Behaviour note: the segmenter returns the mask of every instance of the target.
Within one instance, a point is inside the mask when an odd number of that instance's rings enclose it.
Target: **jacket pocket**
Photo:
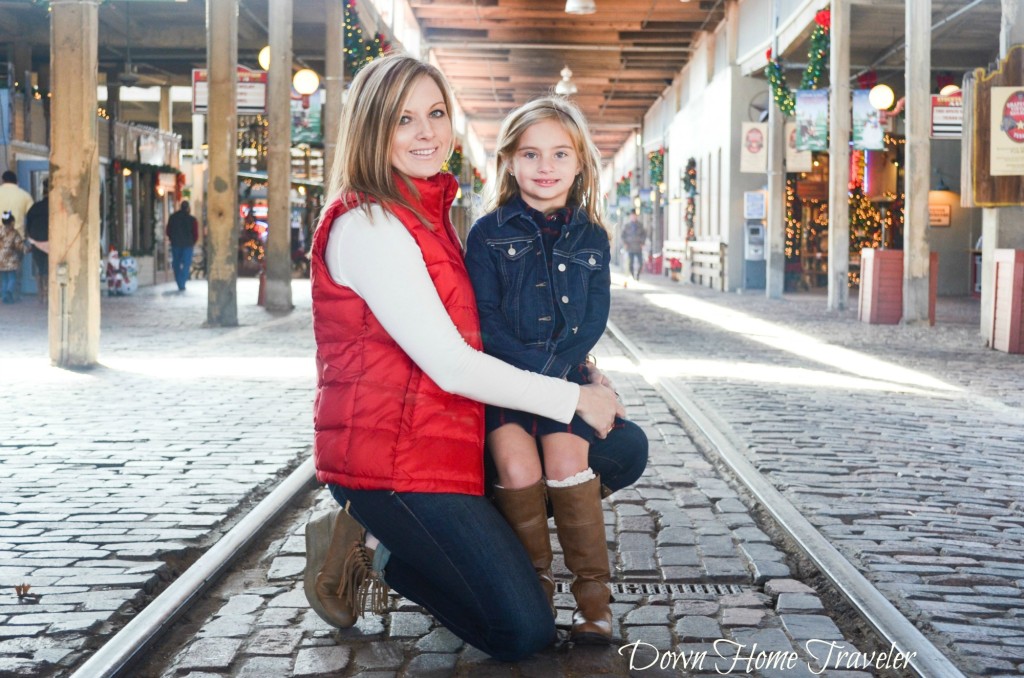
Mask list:
[[[521,260],[528,254],[533,251],[535,244],[532,238],[512,238],[488,240],[487,245],[493,250],[499,253],[504,260],[509,262]]]

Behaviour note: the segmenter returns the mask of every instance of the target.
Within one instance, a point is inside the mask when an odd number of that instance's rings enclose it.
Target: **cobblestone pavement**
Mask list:
[[[1021,477],[1010,452],[1021,450],[1021,358],[982,349],[972,325],[890,329],[856,323],[850,314],[825,314],[822,298],[775,302],[647,280],[613,294],[613,320],[656,359],[659,373],[683,381],[750,448],[755,461],[839,547],[934,636],[944,639],[968,675],[1020,675],[1022,635]],[[274,318],[255,305],[255,284],[241,280],[238,329],[205,329],[205,286],[193,281],[184,297],[157,286],[126,298],[104,299],[103,368],[82,373],[54,370],[45,359],[45,316],[28,304],[0,309],[0,373],[15,395],[0,425],[0,675],[62,675],[176,568],[177,558],[208,545],[237,511],[308,454],[313,373],[307,286],[296,282],[296,313]],[[792,576],[789,561],[753,519],[748,498],[702,456],[654,389],[606,338],[597,351],[635,418],[651,437],[651,465],[638,484],[611,497],[606,512],[609,542],[614,551],[617,631],[636,655],[605,649],[554,648],[516,666],[498,664],[459,642],[409,602],[394,596],[389,615],[367,617],[350,631],[334,631],[308,610],[301,589],[302,527],[310,512],[331,506],[329,495],[319,490],[184,620],[170,644],[155,652],[138,676],[509,675],[714,675],[809,676],[820,672],[808,651],[824,656],[831,640],[847,650],[885,650],[830,619],[838,611],[828,599]],[[776,665],[746,672],[747,662],[715,658],[717,652],[767,653],[749,662]],[[820,341],[785,335],[735,313],[768,318]],[[826,676],[907,675],[896,670],[824,670]],[[572,596],[558,594],[559,623],[568,623]],[[39,599],[17,598],[12,588],[28,582]],[[795,666],[778,669],[791,651]]]
[[[824,296],[795,295],[776,302],[759,295],[730,295],[656,279],[613,296],[613,319],[653,361],[646,368],[684,384],[702,407],[749,449],[750,459],[798,508],[968,675],[1024,675],[1024,435],[1024,357],[988,350],[979,336],[976,300],[940,300],[937,326],[872,326],[856,321],[856,297],[850,299],[853,310],[828,313]]]
[[[276,318],[256,306],[256,281],[244,279],[239,282],[239,328],[204,329],[206,285],[194,280],[182,296],[167,285],[142,289],[132,297],[102,298],[101,368],[78,372],[50,368],[46,345],[46,313],[34,298],[0,308],[0,637],[0,675],[49,675],[77,661],[150,593],[179,571],[181,560],[207,547],[240,509],[306,458],[311,440],[311,413],[314,377],[313,346],[309,324],[308,283],[297,282],[297,312]],[[18,597],[15,586],[30,585],[27,596]]]

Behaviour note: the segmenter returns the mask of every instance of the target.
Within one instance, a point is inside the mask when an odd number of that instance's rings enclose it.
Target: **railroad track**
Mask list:
[[[782,531],[789,537],[878,635],[881,639],[909,657],[909,667],[923,678],[964,678],[964,674],[926,637],[804,517],[792,503],[776,490],[753,464],[727,430],[700,408],[685,387],[676,380],[661,379],[649,366],[652,362],[638,346],[610,320],[607,331],[636,365],[647,382],[654,386],[691,433],[703,439],[706,448],[724,464],[772,517]]]

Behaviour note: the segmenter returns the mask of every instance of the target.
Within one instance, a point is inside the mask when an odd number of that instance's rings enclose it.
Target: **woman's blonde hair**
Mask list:
[[[404,54],[394,53],[376,59],[361,70],[352,81],[344,108],[325,203],[325,209],[339,198],[353,199],[357,205],[365,207],[369,197],[385,206],[398,204],[419,213],[400,193],[391,159],[394,133],[398,125],[408,95],[417,79],[424,76],[431,78],[439,86],[451,125],[452,99],[447,81],[436,67]],[[444,157],[450,156],[454,146],[454,138]],[[433,226],[421,217],[427,227]],[[408,186],[416,193],[410,181]]]
[[[584,210],[590,222],[604,228],[600,205],[600,154],[591,138],[585,117],[578,107],[567,99],[556,96],[548,96],[533,100],[510,113],[502,125],[497,142],[497,179],[492,208],[506,204],[520,193],[520,189],[516,179],[511,173],[513,158],[523,135],[529,127],[546,120],[554,120],[560,124],[572,140],[578,159],[580,172],[574,180],[567,202]]]

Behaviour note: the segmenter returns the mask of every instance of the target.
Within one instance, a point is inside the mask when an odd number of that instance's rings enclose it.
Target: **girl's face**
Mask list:
[[[532,125],[525,130],[512,157],[511,168],[520,189],[520,194],[527,204],[541,212],[546,212],[564,207],[576,177],[580,170],[577,153],[572,139],[560,122],[552,119],[546,119]]]
[[[428,178],[439,172],[451,146],[452,126],[441,90],[432,78],[424,75],[416,79],[404,105],[399,122],[393,134],[390,160],[394,169],[411,178]]]

